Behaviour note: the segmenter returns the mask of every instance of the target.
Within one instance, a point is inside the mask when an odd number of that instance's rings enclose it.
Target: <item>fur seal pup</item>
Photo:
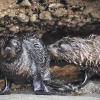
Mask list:
[[[79,85],[79,87],[85,84],[88,79],[92,76],[95,75],[99,75],[100,77],[100,35],[92,35],[87,38],[71,37],[73,38],[67,37],[65,37],[55,43],[48,46],[48,49],[53,56],[59,58],[57,59],[62,59],[66,61],[71,64],[76,64],[74,65],[78,66],[78,70],[84,70],[85,72],[85,78],[83,82]]]
[[[33,84],[35,94],[50,94],[50,92],[46,86],[44,82],[45,81],[50,81],[50,76],[49,65],[50,59],[47,48],[45,46],[43,42],[35,35],[31,36],[27,35],[26,36],[20,35],[21,33],[17,35],[12,35],[9,33],[0,36],[0,69],[3,73],[5,77],[5,85],[0,94],[7,94],[11,93],[11,85],[12,83],[19,84],[23,84],[32,83],[32,86]],[[26,34],[28,34],[27,32]]]
[[[19,84],[32,84],[32,85],[34,88],[34,93],[36,94],[43,95],[47,95],[54,94],[56,93],[52,93],[49,91],[47,86],[54,87],[52,88],[57,89],[61,88],[65,90],[74,91],[68,86],[57,84],[51,81],[50,74],[50,58],[49,53],[46,47],[40,38],[39,38],[35,35],[31,34],[33,33],[21,32],[23,33],[16,33],[15,35],[11,35],[14,33],[11,33],[3,35],[0,36],[0,69],[5,77],[5,84],[4,88],[0,92],[1,95],[8,94],[12,93],[11,92],[11,87],[12,83]]]

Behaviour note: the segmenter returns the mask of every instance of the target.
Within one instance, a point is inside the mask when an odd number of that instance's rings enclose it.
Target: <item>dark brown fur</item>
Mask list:
[[[48,51],[45,46],[43,42],[37,36],[33,35],[28,35],[31,33],[25,33],[24,31],[24,34],[20,33],[15,35],[9,35],[8,32],[6,36],[5,34],[1,36],[0,37],[0,69],[4,75],[5,77],[5,86],[1,92],[0,93],[1,94],[9,94],[11,91],[11,85],[12,83],[19,84],[25,84],[29,83],[33,85],[34,89],[34,92],[37,94],[50,94],[50,93],[44,82],[45,81],[50,81],[49,63],[50,61]]]

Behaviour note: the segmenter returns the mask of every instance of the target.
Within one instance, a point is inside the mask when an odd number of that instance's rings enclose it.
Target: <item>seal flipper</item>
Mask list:
[[[87,70],[83,70],[85,71],[85,76],[83,82],[82,82],[78,85],[75,87],[79,88],[86,84],[89,78],[88,73],[88,71]]]
[[[45,85],[41,76],[40,69],[39,65],[33,62],[32,65],[33,81],[34,91],[35,94],[40,95],[51,95],[50,91],[48,89]]]
[[[67,91],[65,92],[70,91],[71,93],[71,91],[75,92],[73,88],[67,85],[63,85],[50,81],[44,81],[44,82],[46,85],[51,87],[55,90],[62,91]]]
[[[12,94],[11,93],[11,88],[12,82],[5,77],[4,81],[5,83],[5,84],[4,88],[0,91],[0,95]]]
[[[89,76],[87,75],[89,75],[87,70],[84,70],[85,74],[84,76],[84,80],[80,83],[78,85],[74,85],[71,83],[72,86],[74,91],[76,92],[76,90],[80,88],[86,84],[89,78]],[[73,81],[73,83],[74,83],[74,82]]]

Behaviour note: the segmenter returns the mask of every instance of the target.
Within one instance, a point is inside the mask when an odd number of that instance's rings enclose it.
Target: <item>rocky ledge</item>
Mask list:
[[[31,32],[38,34],[40,37],[43,36],[44,33],[45,35],[43,38],[46,43],[49,44],[65,35],[84,35],[94,33],[99,33],[100,31],[100,1],[98,0],[57,0],[16,0],[6,0],[4,1],[0,0],[0,33],[4,33],[10,31],[11,31],[14,33],[25,30]],[[54,39],[56,40],[50,39],[48,39],[52,41],[46,41],[48,40],[47,37],[49,34],[49,38],[55,36],[57,36],[58,37]],[[60,35],[57,35],[58,34]]]

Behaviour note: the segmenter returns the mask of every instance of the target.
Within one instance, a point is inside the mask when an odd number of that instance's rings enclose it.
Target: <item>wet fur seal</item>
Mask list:
[[[59,40],[55,43],[48,46],[48,49],[51,54],[52,55],[57,58],[60,59],[62,59],[66,61],[71,64],[73,64],[77,66],[78,70],[84,70],[85,72],[85,78],[84,80],[79,87],[82,85],[84,85],[90,77],[94,75],[99,75],[100,77],[100,35],[95,35],[94,34],[90,35],[90,36],[86,38],[74,37],[65,37],[60,40]]]
[[[21,33],[14,35],[8,34],[8,33],[4,35],[1,35],[0,38],[0,69],[4,75],[5,77],[5,84],[4,88],[0,92],[1,96],[3,94],[10,94],[11,92],[11,87],[12,83],[19,84],[26,84],[31,83],[33,86],[35,95],[36,94],[50,94],[50,92],[44,82],[45,81],[50,81],[50,74],[49,67],[50,59],[47,48],[46,47],[42,41],[35,35],[29,35],[29,33],[24,33],[24,35],[21,34]]]
[[[0,70],[3,74],[5,78],[5,84],[4,88],[0,91],[0,95],[10,94],[11,92],[11,87],[12,83],[19,84],[32,84],[33,88],[35,94],[42,95],[49,95],[53,94],[55,95],[57,93],[53,93],[50,91],[49,90],[47,86],[49,86],[55,89],[59,90],[59,88],[67,91],[74,91],[69,86],[61,85],[51,81],[50,72],[50,56],[47,48],[40,38],[34,34],[26,32],[20,32],[15,34],[11,33],[4,34],[0,36]],[[61,95],[63,95],[62,93]]]

